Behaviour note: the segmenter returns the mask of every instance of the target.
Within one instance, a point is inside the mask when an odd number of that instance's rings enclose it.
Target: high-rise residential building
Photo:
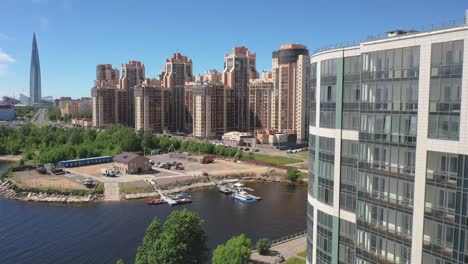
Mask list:
[[[193,136],[201,138],[219,138],[222,134],[226,132],[224,123],[226,112],[226,106],[225,101],[226,95],[224,86],[218,82],[198,82],[193,84],[192,88],[193,90]]]
[[[116,83],[112,81],[103,81],[99,82],[95,82],[95,85],[92,89],[92,108],[93,126],[98,128],[102,128],[108,125],[113,124],[126,124],[126,120],[128,120],[127,115],[128,114],[124,106],[128,103],[128,95],[127,91],[120,89]]]
[[[157,80],[151,79],[146,79],[143,83],[136,86],[134,91],[135,99],[135,130],[153,131],[155,132],[162,133],[168,129],[169,113],[169,107],[170,103],[169,98],[169,91],[161,86]]]
[[[192,60],[185,56],[179,53],[175,53],[172,58],[166,60],[166,63],[162,75],[162,83],[163,87],[168,88],[171,96],[170,113],[170,125],[169,129],[174,132],[181,132],[185,131],[187,108],[185,104],[185,83],[192,81],[193,75],[193,69]]]
[[[271,113],[273,90],[273,84],[272,80],[268,78],[268,72],[264,73],[263,78],[250,80],[249,85],[249,107],[251,116],[250,117],[250,126],[251,130],[266,129],[271,129]]]
[[[307,103],[307,93],[310,88],[310,62],[309,51],[306,46],[298,44],[288,44],[283,46],[278,50],[273,52],[272,57],[272,75],[274,86],[274,94],[272,104],[272,128],[280,131],[287,130],[295,130],[297,134],[297,142],[302,143],[307,140],[308,131],[307,122],[308,118]]]
[[[106,81],[112,81],[116,83],[119,83],[119,70],[116,68],[112,68],[112,64],[98,64],[96,67],[96,80],[97,82]]]
[[[258,79],[258,73],[256,69],[256,54],[249,52],[247,47],[242,46],[240,47],[233,47],[231,55],[226,54],[224,60],[224,69],[222,77],[223,83],[226,87],[232,89],[234,94],[234,111],[230,114],[233,116],[229,119],[233,121],[233,128],[238,131],[245,132],[250,131],[249,91],[248,91],[249,79]]]
[[[125,113],[123,122],[128,126],[133,127],[135,123],[134,95],[134,88],[145,80],[145,66],[139,61],[130,61],[126,64],[122,64],[122,76],[120,79],[120,88],[126,92],[126,102],[122,106]]]
[[[31,105],[37,104],[41,104],[41,98],[42,100],[41,91],[41,75],[40,66],[39,55],[36,38],[35,34],[35,32],[33,36],[32,49],[31,59],[30,72],[30,101],[29,101]]]
[[[307,218],[307,263],[411,263],[415,264],[468,263],[468,121],[468,51],[468,23],[460,25],[422,32],[397,30],[389,32],[387,37],[365,41],[358,45],[319,51],[311,56],[312,70],[313,75],[310,99],[310,161]]]

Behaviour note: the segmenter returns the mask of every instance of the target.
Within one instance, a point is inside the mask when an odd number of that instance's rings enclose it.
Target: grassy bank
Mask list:
[[[45,193],[49,195],[55,195],[76,196],[86,196],[92,194],[103,194],[104,192],[104,187],[103,183],[99,183],[95,188],[95,189],[86,190],[68,189],[40,188],[24,187],[16,185],[15,184],[14,190],[19,193],[23,192],[40,193]]]
[[[301,162],[301,160],[293,158],[287,157],[277,156],[273,156],[262,154],[253,154],[252,159],[255,160],[263,162],[267,162],[272,164],[283,165],[296,163]]]
[[[287,264],[306,264],[306,261],[302,259],[295,257],[291,257],[293,258],[290,258],[284,262],[282,263]]]

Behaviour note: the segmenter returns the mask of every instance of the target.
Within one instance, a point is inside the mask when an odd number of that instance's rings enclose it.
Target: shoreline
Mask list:
[[[9,178],[6,181],[0,182],[0,197],[7,199],[28,202],[55,203],[66,204],[88,204],[105,202],[102,194],[90,194],[82,196],[74,195],[52,194],[48,194],[42,191],[37,192],[16,192],[14,183]],[[210,180],[206,182],[199,182],[187,184],[183,184],[179,186],[164,186],[168,188],[160,189],[167,194],[177,193],[192,190],[214,187],[220,184],[232,183],[237,181],[246,182],[281,183],[285,183],[299,185],[305,185],[308,183],[302,180],[295,182],[289,181],[286,177],[280,176],[242,176],[237,178],[237,177],[226,178],[215,181]],[[122,202],[145,199],[159,195],[156,190],[151,192],[121,194],[118,202]]]

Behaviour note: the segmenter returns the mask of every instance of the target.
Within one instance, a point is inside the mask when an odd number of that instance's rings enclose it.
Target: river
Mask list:
[[[211,249],[235,235],[244,233],[254,241],[261,237],[276,238],[306,229],[306,187],[280,183],[253,183],[246,186],[255,189],[254,195],[263,197],[262,201],[250,204],[243,204],[219,192],[213,188],[196,190],[191,192],[194,203],[175,207],[167,205],[147,206],[143,200],[111,203],[100,203],[85,205],[72,205],[37,203],[32,203],[0,199],[0,264],[42,263],[115,263],[120,257],[127,263],[133,263],[136,250],[144,235],[146,228],[154,217],[164,220],[171,211],[186,208],[199,214],[204,220],[208,238],[208,244]]]

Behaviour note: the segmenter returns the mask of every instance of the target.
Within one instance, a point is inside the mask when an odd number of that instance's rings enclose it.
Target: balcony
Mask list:
[[[388,207],[393,207],[412,212],[413,208],[413,200],[399,196],[393,195],[394,194],[391,195],[395,197],[391,197],[387,195],[383,195],[378,192],[372,191],[374,192],[368,192],[361,190],[359,192],[359,197],[364,197],[365,200],[369,201],[375,203],[373,204],[385,205]]]
[[[437,239],[432,239],[428,236],[424,234],[423,248],[432,252],[433,252],[449,257],[453,257],[453,244],[448,242],[444,242],[443,240]]]
[[[427,170],[426,177],[426,183],[437,185],[439,185],[456,188],[457,186],[457,173],[450,172],[444,171],[439,171]]]
[[[368,230],[373,232],[379,234],[380,236],[393,238],[393,240],[398,241],[405,242],[409,244],[411,243],[412,235],[411,233],[407,232],[399,232],[396,230],[390,228],[384,227],[383,226],[383,225],[378,223],[378,221],[372,220],[372,222],[367,222],[365,219],[359,218],[357,222],[360,227],[363,227]]]
[[[425,216],[430,217],[432,217],[438,219],[442,219],[446,221],[451,223],[455,223],[455,209],[446,208],[442,208],[437,206],[434,206],[434,204],[427,202],[425,204]]]

